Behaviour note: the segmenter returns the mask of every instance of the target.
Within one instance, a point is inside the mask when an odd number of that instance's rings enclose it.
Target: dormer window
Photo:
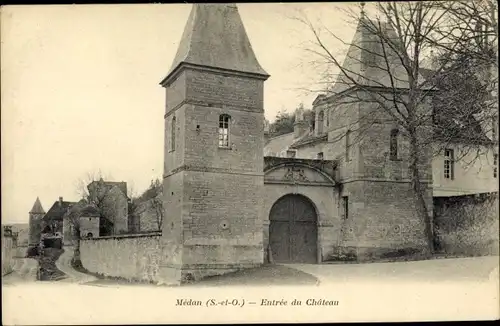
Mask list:
[[[323,160],[324,159],[324,155],[323,152],[319,152],[317,155],[317,159],[319,160]]]
[[[294,150],[287,150],[286,153],[286,157],[289,158],[295,158],[296,154],[296,151]]]
[[[223,114],[219,116],[219,134],[218,138],[219,142],[219,147],[229,148],[229,127],[231,118],[228,114]]]

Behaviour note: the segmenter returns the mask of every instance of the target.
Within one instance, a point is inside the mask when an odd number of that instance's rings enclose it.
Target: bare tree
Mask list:
[[[437,2],[434,4],[438,10],[446,12],[446,23],[435,27],[434,31],[427,39],[430,44],[440,52],[446,54],[451,57],[467,57],[474,60],[478,68],[488,75],[498,68],[498,52],[497,48],[498,40],[498,23],[497,19],[498,11],[498,6],[496,1],[490,0],[461,0],[457,1],[447,1]],[[485,80],[488,84],[490,80],[486,78]]]
[[[461,156],[474,153],[469,158],[469,163],[473,162],[498,143],[498,46],[497,3],[491,0],[479,1],[446,1],[434,3],[438,10],[446,12],[444,23],[437,26],[426,40],[435,51],[433,60],[436,65],[443,67],[442,71],[434,75],[432,79],[440,91],[435,97],[435,106],[442,116],[441,123],[444,129],[455,131],[455,135],[451,131],[447,135],[441,134],[443,143],[448,143],[454,140],[463,129],[481,129],[487,137],[470,137],[468,144],[462,141]],[[458,117],[461,121],[461,128],[455,124]]]
[[[111,176],[102,172],[100,169],[95,171],[91,171],[87,172],[84,176],[76,180],[75,184],[76,194],[82,199],[88,200],[89,194],[88,185],[95,181],[104,180],[112,180]]]
[[[151,205],[155,212],[156,221],[158,229],[158,230],[162,230],[163,221],[164,217],[164,211],[162,193],[163,193],[161,181],[159,179],[155,179],[155,180],[151,182],[151,184],[150,188],[152,193],[151,194],[152,198],[151,199]]]
[[[311,31],[313,40],[305,49],[315,58],[313,64],[321,71],[320,80],[320,88],[330,101],[329,109],[346,131],[330,141],[336,142],[346,138],[349,132],[350,145],[366,140],[368,131],[381,124],[393,124],[397,129],[399,134],[404,140],[409,159],[409,175],[417,214],[424,223],[428,247],[428,254],[432,253],[433,247],[432,221],[426,205],[422,178],[427,178],[434,140],[435,128],[430,100],[438,91],[434,76],[441,75],[455,58],[451,53],[458,50],[466,41],[469,36],[464,33],[455,33],[453,42],[449,43],[437,66],[429,73],[433,76],[423,77],[421,65],[436,44],[437,35],[458,30],[454,26],[443,28],[451,19],[458,7],[450,3],[445,6],[439,5],[434,2],[389,2],[374,4],[374,18],[368,18],[362,4],[361,17],[351,9],[345,10],[346,16],[358,22],[354,42],[344,41],[324,25],[317,26],[305,15],[295,17]],[[329,38],[348,46],[349,50],[342,63],[327,42]],[[355,103],[364,103],[366,109],[353,116],[348,109]],[[470,106],[461,110],[474,110],[476,106]],[[461,111],[461,115],[471,115]]]

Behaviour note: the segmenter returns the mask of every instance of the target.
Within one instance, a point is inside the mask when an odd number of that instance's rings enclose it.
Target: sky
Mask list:
[[[161,178],[163,166],[163,138],[164,90],[159,84],[168,71],[173,60],[192,4],[132,4],[128,5],[75,5],[5,6],[1,8],[1,111],[2,223],[27,223],[35,198],[39,197],[46,212],[59,197],[72,201],[78,200],[77,183],[99,169],[110,180],[126,182],[134,195],[146,190],[153,178]],[[312,21],[326,25],[348,42],[354,33],[354,25],[347,23],[340,8],[354,5],[346,3],[285,4],[275,3],[253,4],[238,4],[239,12],[257,58],[261,65],[271,76],[265,83],[265,117],[272,121],[280,110],[291,112],[301,103],[309,109],[317,93],[309,91],[318,80],[318,76],[310,64],[311,56],[305,49],[313,38],[309,29],[293,18],[303,13]],[[334,53],[341,54],[347,47],[340,42],[329,43]]]

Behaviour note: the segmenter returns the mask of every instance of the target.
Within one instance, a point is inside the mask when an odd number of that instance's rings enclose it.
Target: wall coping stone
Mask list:
[[[160,236],[162,235],[162,231],[155,231],[153,232],[146,233],[126,234],[114,235],[108,236],[104,236],[92,238],[81,239],[81,241],[87,241],[104,240],[115,239],[119,240],[120,239],[135,238],[139,238],[143,237],[144,238]]]

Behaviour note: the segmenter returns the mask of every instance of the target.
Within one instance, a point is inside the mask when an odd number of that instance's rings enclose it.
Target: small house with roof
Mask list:
[[[66,213],[63,218],[63,225],[64,245],[70,245],[75,243],[73,242],[79,238],[88,238],[99,237],[101,233],[100,231],[101,225],[101,216],[98,208],[92,205],[87,203],[87,201],[83,199],[71,207]],[[77,237],[77,232],[80,235]]]
[[[42,229],[41,234],[49,234],[58,236],[62,236],[63,230],[63,218],[66,213],[75,203],[70,201],[64,201],[63,197],[59,197],[59,200],[55,201],[51,208],[47,212],[43,217],[41,225]]]

